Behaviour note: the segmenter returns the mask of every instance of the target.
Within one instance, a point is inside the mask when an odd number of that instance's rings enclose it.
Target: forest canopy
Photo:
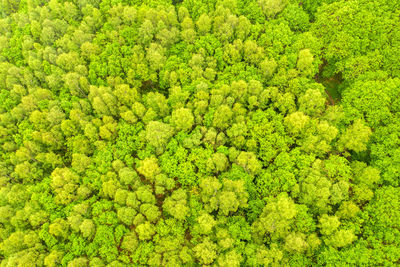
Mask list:
[[[107,0],[0,0],[0,266],[115,266],[392,266],[400,264],[400,19],[400,1],[387,0]]]

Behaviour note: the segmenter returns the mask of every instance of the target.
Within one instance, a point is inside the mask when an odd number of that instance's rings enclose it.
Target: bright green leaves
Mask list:
[[[170,113],[170,109],[167,100],[165,96],[157,92],[151,92],[146,95],[145,99],[146,107],[150,108],[147,112],[149,114],[150,110],[159,116],[163,117]]]
[[[321,120],[323,121],[314,120],[309,124],[309,128],[307,128],[301,138],[298,142],[301,146],[304,151],[310,153],[310,152],[314,153],[319,156],[327,153],[333,149],[331,144],[333,140],[337,137],[338,133],[338,129],[334,126],[330,125],[327,121]]]
[[[353,230],[347,229],[343,229],[338,231],[331,237],[331,238],[326,241],[325,241],[327,245],[330,245],[335,248],[339,248],[347,246],[354,242],[357,238],[354,233]]]
[[[373,192],[381,182],[381,179],[379,170],[367,165],[362,162],[354,161],[352,165],[354,172],[354,201],[358,203],[364,203],[369,201],[373,198],[374,194]]]
[[[321,242],[315,233],[314,234],[315,228],[312,217],[304,206],[297,205],[287,194],[280,194],[279,196],[269,198],[267,203],[259,217],[252,225],[253,238],[260,244],[265,242],[265,240],[270,240],[272,245],[270,253],[274,251],[279,254],[277,256],[282,253],[277,246],[281,249],[293,254],[307,253],[311,253],[317,249],[320,246]],[[276,260],[281,260],[283,256],[279,256]],[[267,253],[267,251],[261,251],[258,253]],[[273,256],[268,253],[267,255]]]
[[[239,267],[241,262],[242,262],[243,258],[238,252],[234,250],[231,250],[226,253],[219,256],[217,260],[219,266],[232,266]]]
[[[88,219],[84,219],[80,226],[80,230],[82,233],[83,237],[88,238],[92,237],[94,235],[96,227],[95,226],[92,220]]]
[[[135,192],[138,200],[139,200],[143,203],[147,203],[154,204],[156,201],[155,197],[150,187],[148,186],[140,186]]]
[[[152,182],[154,182],[156,175],[158,175],[160,172],[161,171],[156,158],[152,157],[153,158],[147,158],[140,162],[139,166],[137,169],[138,172],[142,175],[148,180]]]
[[[62,257],[64,253],[60,251],[54,250],[53,250],[45,257],[44,262],[44,264],[45,266],[54,267],[60,264],[61,262]]]
[[[258,3],[259,4],[261,9],[267,17],[273,17],[284,9],[288,2],[287,0],[259,0]]]
[[[147,142],[156,148],[157,153],[161,153],[164,149],[169,139],[172,137],[173,133],[173,128],[167,124],[157,121],[151,121],[146,127],[146,138]]]
[[[302,131],[307,125],[310,119],[309,116],[305,115],[302,111],[297,111],[287,116],[284,121],[285,125],[288,129],[289,133],[294,134],[292,135],[297,135],[302,132]]]
[[[252,254],[256,253],[256,255],[248,255],[254,257],[253,261],[254,261],[255,264],[260,264],[266,266],[273,264],[278,265],[280,264],[280,262],[283,258],[284,253],[283,252],[278,246],[276,243],[271,243],[270,247],[268,248],[264,246],[261,246],[255,251]]]
[[[304,9],[304,2],[300,5],[296,3],[289,3],[288,5],[283,11],[281,15],[287,21],[288,21],[290,28],[294,31],[300,31],[305,32],[309,29],[311,25],[310,20],[310,16]]]
[[[217,179],[213,177],[209,177],[209,178],[202,179],[200,183],[200,187],[202,190],[201,196],[203,203],[207,203],[206,210],[212,211],[216,209],[218,206],[217,196],[217,192],[221,189],[222,185],[221,184]]]
[[[145,216],[147,220],[153,223],[156,223],[159,218],[161,214],[157,205],[145,203],[140,206],[140,212]]]
[[[391,186],[385,186],[378,189],[375,193],[375,201],[371,202],[365,207],[369,218],[364,236],[367,236],[377,242],[375,246],[384,246],[389,248],[391,244],[398,244],[397,236],[399,235],[400,216],[399,207],[400,206],[399,189]]]
[[[216,178],[210,177],[209,178],[205,178],[200,181],[200,187],[202,191],[201,196],[202,201],[205,205],[204,207],[207,212],[211,212],[218,209],[221,214],[227,215],[231,212],[236,212],[239,207],[247,207],[247,201],[248,195],[245,189],[244,185],[244,181],[232,181],[224,178],[222,185]]]
[[[136,232],[140,240],[147,240],[151,239],[154,234],[155,234],[155,230],[153,225],[148,222],[146,222],[141,224],[136,227]]]
[[[230,211],[235,212],[238,208],[240,203],[235,194],[235,192],[229,191],[224,191],[220,193],[219,200],[219,208],[221,213],[226,216],[227,215],[228,215]]]
[[[394,50],[385,48],[395,40],[388,33],[394,22],[390,12],[383,14],[383,10],[388,10],[387,4],[382,2],[372,4],[365,2],[359,4],[356,0],[347,2],[335,2],[321,7],[318,11],[316,20],[312,27],[312,32],[324,42],[324,56],[330,68],[329,75],[336,73],[343,72],[343,76],[349,80],[357,78],[365,73],[374,72],[381,70],[391,73],[396,72],[391,67],[393,63],[391,57],[386,57],[387,63],[382,65],[382,58],[381,51],[396,53]]]
[[[325,214],[319,218],[319,220],[320,226],[319,224],[320,229],[320,233],[324,235],[330,235],[334,233],[336,231],[340,224],[339,218],[335,216],[329,216],[326,214]]]
[[[116,0],[110,1],[52,1],[21,1],[20,7],[2,3],[6,10],[0,23],[0,259],[6,266],[195,266],[199,265],[232,266],[297,266],[332,265],[392,266],[399,262],[398,190],[400,171],[399,88],[399,36],[396,1],[271,0],[243,1],[229,0],[215,1],[185,0],[177,6],[163,0],[141,1]]]
[[[164,174],[160,174],[155,177],[155,194],[158,195],[163,195],[168,191],[174,189],[176,184],[174,179],[168,177],[168,176]]]
[[[72,161],[71,165],[73,169],[80,173],[84,172],[91,163],[91,159],[85,155],[76,153],[72,155]]]
[[[172,112],[171,122],[179,132],[181,130],[185,131],[189,131],[192,127],[194,123],[194,117],[191,110],[186,108],[179,108],[181,109],[177,109]]]
[[[299,110],[310,116],[317,116],[322,113],[325,108],[325,104],[326,100],[324,96],[322,95],[321,90],[322,89],[308,89],[299,99]]]
[[[222,130],[226,129],[229,125],[232,118],[233,114],[232,110],[226,105],[221,105],[215,110],[213,118],[212,125],[217,128]]]
[[[265,78],[269,78],[272,77],[272,76],[276,70],[278,65],[277,64],[275,60],[273,58],[271,59],[266,58],[260,63],[260,67],[262,71],[262,73]]]
[[[358,162],[354,162],[358,165],[361,165],[365,168],[363,168],[361,173],[357,174],[356,173],[355,181],[359,183],[363,183],[369,186],[372,186],[380,182],[380,171],[377,169],[370,166],[366,166],[366,164],[364,163]]]
[[[249,138],[252,142],[245,142],[250,145],[252,143],[251,150],[255,152],[257,151],[257,158],[264,164],[268,164],[272,160],[282,151],[286,151],[288,148],[288,144],[290,141],[289,137],[284,133],[283,118],[280,114],[278,114],[271,108],[265,111],[258,110],[251,114],[251,120],[247,122],[247,125],[249,133]]]
[[[211,28],[212,19],[205,13],[199,16],[197,23],[196,21],[196,25],[200,34],[205,34],[209,32]]]
[[[189,212],[189,208],[187,205],[187,196],[186,192],[182,189],[178,189],[173,192],[171,196],[166,198],[164,202],[163,207],[164,210],[175,218],[179,220],[184,220],[188,214]]]
[[[225,171],[227,168],[229,163],[228,159],[225,154],[217,152],[218,153],[214,153],[207,161],[207,166],[215,173],[219,173]]]
[[[304,173],[304,177],[301,178],[300,187],[300,201],[303,203],[308,205],[312,211],[318,214],[323,214],[330,211],[332,209],[332,205],[335,205],[349,199],[350,187],[349,179],[351,179],[351,173],[347,174],[342,177],[340,174],[336,174],[330,170],[330,160],[334,160],[335,158],[326,161],[316,160],[312,165],[308,172]],[[344,168],[346,168],[346,163],[343,163]]]
[[[57,238],[63,239],[67,238],[68,234],[69,227],[66,221],[62,219],[56,219],[54,222],[49,225],[49,233],[56,237]]]
[[[68,204],[73,201],[77,198],[76,189],[78,188],[79,176],[68,168],[56,168],[51,175],[52,179],[51,186],[56,193],[55,199],[56,203],[63,204]]]
[[[302,49],[304,50],[300,50],[298,57],[297,63],[297,67],[305,76],[309,76],[313,74],[314,72],[312,66],[313,68],[313,64],[314,58],[309,49]]]
[[[352,229],[339,229],[340,224],[339,218],[335,216],[329,216],[325,214],[319,218],[319,223],[320,231],[326,244],[336,248],[340,248],[348,245],[355,241],[356,237]]]
[[[356,120],[349,128],[347,128],[343,135],[340,138],[338,144],[338,148],[341,150],[347,149],[352,150],[356,152],[361,152],[367,149],[367,143],[369,140],[369,138],[372,133],[371,129],[367,126],[363,125],[365,124],[360,120]]]
[[[237,164],[242,167],[251,174],[256,175],[254,174],[258,174],[261,169],[262,166],[261,165],[255,154],[251,152],[240,152],[240,153],[236,159],[237,160]]]
[[[293,222],[294,218],[298,212],[296,205],[291,198],[284,194],[281,194],[266,205],[263,210],[259,218],[253,223],[252,228],[253,232],[260,241],[264,239],[266,234],[271,235],[271,238],[275,239],[286,236],[290,228],[290,224]]]
[[[197,220],[200,229],[200,233],[205,234],[210,234],[216,224],[216,222],[213,217],[209,214],[208,213],[204,213],[198,217]]]
[[[92,243],[88,246],[87,250],[89,255],[93,254],[99,256],[107,261],[111,261],[116,259],[118,254],[118,250],[116,246],[116,241],[114,236],[114,232],[112,227],[104,225],[99,225],[94,236]]]
[[[134,218],[137,213],[133,208],[127,207],[122,207],[118,209],[117,214],[119,220],[128,226],[132,225],[133,221]]]
[[[161,46],[157,44],[153,43],[152,42],[147,50],[147,52],[146,57],[149,63],[150,67],[150,69],[156,71],[160,70],[163,66],[166,60],[164,55],[165,51],[165,49]]]
[[[115,93],[115,95],[121,103],[127,106],[130,106],[134,104],[139,98],[139,94],[136,88],[131,88],[129,85],[125,84],[120,84],[115,87],[114,95]]]
[[[142,38],[141,37],[141,41],[143,44],[147,44],[153,39],[154,29],[153,24],[150,20],[146,19],[141,25],[139,29],[139,34]]]
[[[27,248],[27,244],[24,243],[24,233],[20,231],[16,231],[16,232],[10,234],[7,239],[3,240],[0,244],[0,248],[2,252],[3,255],[9,255],[15,253],[24,249]]]
[[[397,96],[400,92],[400,81],[398,78],[394,79],[389,79],[386,74],[375,74],[358,81],[357,81],[343,91],[343,107],[348,117],[351,118],[355,117],[366,121],[367,125],[375,129],[382,125],[392,125],[395,120],[396,122],[396,114],[400,109],[400,104]]]
[[[201,243],[198,244],[193,250],[196,256],[202,264],[210,264],[217,258],[217,254],[216,250],[217,246],[212,242],[210,240],[206,239]]]
[[[133,185],[138,179],[139,178],[137,174],[133,169],[126,167],[119,169],[119,177],[122,184],[129,185]]]
[[[290,233],[285,239],[285,249],[290,252],[298,253],[302,253],[303,252],[307,249],[308,245],[306,241],[306,235],[302,233]]]
[[[89,100],[92,102],[92,105],[94,109],[100,116],[105,115],[109,115],[109,116],[118,114],[117,113],[117,107],[118,103],[117,99],[113,94],[110,88],[106,87],[102,87],[90,86]]]
[[[136,249],[138,245],[138,240],[137,236],[135,232],[129,232],[123,236],[123,240],[121,244],[121,248],[131,253],[133,253]]]

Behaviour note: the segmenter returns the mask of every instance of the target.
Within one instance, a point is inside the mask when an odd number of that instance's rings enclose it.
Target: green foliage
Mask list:
[[[2,0],[0,6],[0,266],[341,266],[395,266],[400,262],[399,188],[400,182],[400,72],[397,64],[400,57],[399,2],[386,0],[295,0],[79,0]]]
[[[366,150],[366,144],[368,141],[371,134],[371,131],[369,127],[364,125],[363,124],[360,120],[357,120],[348,128],[346,130],[339,140],[338,143],[339,149],[343,150],[343,148],[345,148],[359,152]]]
[[[184,108],[179,108],[181,109],[174,110],[172,113],[171,121],[178,131],[181,130],[187,131],[191,129],[193,125],[194,121],[194,118],[192,114],[191,110]]]
[[[171,196],[166,198],[164,202],[163,207],[164,210],[175,218],[179,220],[184,220],[189,212],[189,208],[187,206],[187,196],[185,191],[181,189],[177,189],[179,190],[174,191]]]

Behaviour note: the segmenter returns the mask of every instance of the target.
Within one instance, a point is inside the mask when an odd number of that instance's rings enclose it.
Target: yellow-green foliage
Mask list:
[[[1,0],[0,6],[0,266],[7,266],[383,266],[399,265],[400,260],[400,52],[399,1],[386,0],[38,0]]]

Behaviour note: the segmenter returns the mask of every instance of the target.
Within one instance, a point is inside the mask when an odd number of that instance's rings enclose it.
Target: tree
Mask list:
[[[135,209],[128,207],[122,207],[118,209],[117,214],[119,220],[128,226],[132,225],[133,221],[134,218],[137,213]]]
[[[182,189],[178,189],[173,192],[171,196],[166,198],[163,205],[163,209],[175,218],[179,220],[185,220],[186,216],[188,215],[189,209],[187,205],[187,197],[186,192]]]
[[[53,250],[44,258],[44,265],[50,267],[54,267],[61,263],[61,261],[63,254],[61,251]]]
[[[220,182],[214,177],[209,177],[201,180],[199,185],[202,190],[201,193],[201,198],[203,203],[208,203],[205,207],[206,211],[210,212],[217,209],[218,208],[217,199],[217,194],[218,190],[220,190],[222,186]]]
[[[212,20],[206,13],[202,14],[201,14],[197,22],[196,23],[197,28],[199,33],[201,34],[205,34],[209,32],[211,28]]]
[[[321,234],[326,235],[330,235],[335,232],[340,225],[340,222],[338,217],[334,216],[328,216],[326,213],[319,218],[321,231],[320,229]]]
[[[195,246],[193,250],[194,250],[196,258],[203,264],[210,264],[214,262],[214,261],[217,257],[216,250],[217,246],[211,241],[207,239],[206,239],[201,243],[200,243],[196,246]]]
[[[400,71],[398,64],[400,53],[399,1],[273,0],[148,0],[81,0],[77,1],[41,0],[0,0],[0,266],[313,266],[394,266],[400,263],[400,191]]]
[[[254,153],[250,152],[241,152],[236,159],[239,166],[241,166],[247,171],[252,174],[258,174],[258,173],[261,169],[261,165]]]
[[[361,120],[356,120],[341,136],[338,142],[338,148],[343,151],[345,149],[349,149],[354,151],[357,152],[365,151],[367,149],[366,145],[368,141],[371,134],[372,134],[371,129],[367,126],[365,126]]]
[[[181,130],[185,131],[189,131],[192,127],[194,123],[194,117],[190,109],[184,108],[179,108],[181,109],[174,110],[172,113],[171,121],[172,123],[179,132]]]
[[[208,159],[207,164],[214,172],[221,172],[225,171],[228,165],[228,160],[226,156],[222,153],[218,153],[218,152],[214,154]]]
[[[213,217],[213,216],[207,213],[204,213],[197,218],[197,222],[199,223],[200,230],[202,234],[209,234],[213,231],[212,230],[216,224],[216,222]]]
[[[136,183],[138,179],[139,178],[137,172],[135,171],[131,168],[127,167],[124,167],[120,169],[118,173],[119,173],[120,180],[122,184],[129,185],[135,185],[135,181]],[[147,173],[145,170],[144,172],[147,174]],[[142,174],[144,175],[143,172]]]
[[[72,155],[72,161],[71,165],[73,169],[80,173],[84,172],[87,167],[91,164],[91,159],[85,155],[84,154],[80,154],[76,153]]]
[[[152,204],[145,203],[140,206],[140,212],[145,216],[148,221],[155,223],[158,219],[160,217],[161,213],[156,205]]]
[[[227,128],[232,118],[233,114],[232,110],[226,105],[221,105],[216,109],[214,113],[212,125],[217,128],[223,130]]]
[[[70,267],[76,267],[84,265],[87,265],[88,263],[88,259],[84,257],[78,257],[80,258],[76,258],[69,262],[67,266]]]
[[[133,252],[135,251],[138,245],[138,241],[137,236],[135,232],[129,232],[123,236],[123,240],[121,246],[121,248],[128,251],[132,253]]]
[[[51,173],[52,181],[51,186],[54,190],[56,192],[56,196],[55,201],[60,204],[68,204],[76,199],[76,194],[75,190],[78,188],[77,184],[79,181],[79,176],[67,168],[57,168]]]
[[[90,91],[88,96],[95,111],[100,115],[107,115],[112,116],[117,114],[117,107],[118,103],[117,99],[113,94],[110,88],[108,87],[102,87],[90,86]]]
[[[136,228],[136,232],[140,240],[150,240],[155,233],[155,230],[153,225],[148,222],[144,222],[146,223],[139,224]]]
[[[67,222],[64,220],[59,218],[55,220],[54,221],[54,222],[49,225],[49,233],[58,238],[62,239],[67,238],[68,234],[68,227],[69,229]]]
[[[146,139],[149,143],[150,144],[156,148],[158,153],[160,154],[164,149],[169,139],[172,137],[173,133],[173,128],[167,124],[157,121],[150,121],[146,126]]]
[[[273,17],[284,9],[288,2],[285,0],[259,0],[258,3],[260,7],[264,14],[268,17]]]
[[[121,103],[127,106],[132,106],[139,98],[140,97],[138,92],[136,88],[133,88],[131,87],[127,84],[118,84],[117,86],[116,84],[114,95],[115,93],[115,95]]]
[[[301,133],[305,128],[309,120],[309,117],[302,112],[301,111],[297,111],[285,117],[285,125],[288,129],[289,133],[290,133],[296,136],[297,135]]]
[[[161,171],[156,158],[152,157],[151,158],[147,158],[140,162],[140,164],[138,168],[137,167],[137,171],[147,179],[152,182],[154,182],[155,178]]]
[[[82,233],[83,237],[87,238],[91,238],[94,235],[95,231],[95,226],[92,220],[88,219],[85,219],[80,226],[80,230]]]
[[[304,49],[299,51],[298,59],[297,63],[297,67],[304,75],[308,76],[313,74],[314,72],[312,68],[312,63],[313,65],[314,58],[310,50],[308,49]]]
[[[321,114],[325,107],[325,103],[326,101],[321,92],[321,90],[317,89],[308,89],[299,99],[299,103],[300,107],[299,110],[303,112],[307,115],[314,116]]]
[[[304,252],[308,247],[308,245],[305,239],[305,235],[301,233],[290,233],[285,239],[285,249],[291,252],[300,253]]]
[[[137,199],[141,201],[142,203],[146,203],[155,204],[156,201],[152,191],[149,186],[148,186],[142,185],[144,186],[141,186],[135,191]]]
[[[154,32],[155,32],[153,24],[150,20],[146,19],[141,25],[139,29],[139,35],[143,37],[141,42],[145,45],[149,43],[153,38]]]
[[[326,241],[328,244],[336,248],[339,248],[344,247],[352,243],[356,240],[356,236],[354,235],[353,230],[347,229],[349,230],[345,230],[343,229],[336,232],[335,233],[328,241]]]
[[[259,218],[253,223],[252,228],[254,234],[261,240],[263,240],[266,233],[270,234],[272,239],[274,240],[287,235],[290,229],[291,222],[293,221],[298,212],[297,210],[297,206],[290,197],[285,194],[280,194],[265,206]]]

